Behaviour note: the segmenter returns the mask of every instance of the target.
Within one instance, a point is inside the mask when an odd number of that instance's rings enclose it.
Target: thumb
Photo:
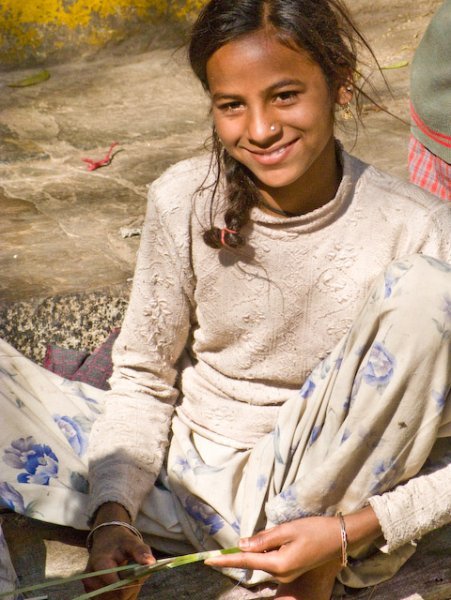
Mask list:
[[[239,548],[244,552],[262,553],[267,551],[277,549],[282,545],[290,541],[285,526],[281,525],[261,532],[249,538],[242,538],[239,542]]]
[[[137,563],[143,565],[150,565],[155,564],[156,560],[153,555],[149,546],[145,544],[137,544],[131,549],[130,554],[133,560]]]

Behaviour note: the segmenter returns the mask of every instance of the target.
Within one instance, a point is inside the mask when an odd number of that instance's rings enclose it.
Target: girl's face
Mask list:
[[[278,42],[276,38],[264,31],[257,31],[228,43],[216,51],[207,62],[207,74],[214,122],[217,133],[228,153],[252,172],[260,189],[266,197],[275,199],[294,195],[307,186],[318,190],[327,177],[326,171],[330,168],[335,171],[335,157],[333,137],[333,108],[335,103],[320,66],[312,60],[305,51],[292,49]],[[341,98],[343,104],[351,98]]]

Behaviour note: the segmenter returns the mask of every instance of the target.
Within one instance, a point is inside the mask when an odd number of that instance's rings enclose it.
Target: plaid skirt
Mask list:
[[[265,527],[308,516],[353,511],[363,506],[371,495],[379,494],[416,475],[423,468],[439,438],[444,452],[437,460],[450,462],[451,418],[451,266],[426,256],[417,255],[393,262],[375,282],[350,331],[311,374],[302,387],[280,409],[275,429],[260,439],[252,449],[237,449],[230,439],[197,434],[179,413],[174,415],[171,441],[165,464],[156,486],[144,501],[136,524],[157,548],[170,552],[184,551],[188,543],[200,550],[236,546],[239,536],[248,536]],[[0,408],[2,419],[0,434],[0,504],[31,517],[87,530],[87,454],[90,427],[103,409],[104,392],[84,383],[67,380],[33,363],[0,339]],[[389,578],[415,550],[409,544],[386,556],[375,544],[343,570],[339,578],[348,585],[360,588]],[[267,573],[227,570],[228,574],[249,586],[269,579]]]
[[[428,191],[435,195],[442,200],[451,200],[451,165],[432,153],[412,135],[410,137],[408,155],[409,172],[411,182]]]

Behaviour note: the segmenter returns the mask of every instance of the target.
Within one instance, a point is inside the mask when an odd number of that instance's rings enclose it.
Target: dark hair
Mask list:
[[[347,10],[340,0],[210,0],[202,10],[192,29],[189,47],[189,56],[191,67],[203,86],[208,92],[207,62],[214,53],[224,45],[239,37],[263,29],[272,30],[279,41],[288,46],[306,50],[323,71],[330,90],[334,93],[342,85],[351,85],[355,90],[357,111],[360,115],[360,95],[366,96],[352,78],[357,73],[357,46],[362,43],[374,57],[371,49],[354,24]],[[249,210],[259,202],[260,194],[249,170],[229,155],[222,146],[214,128],[212,150],[216,165],[216,183],[213,187],[212,206],[220,177],[224,174],[226,182],[226,197],[228,208],[224,216],[227,230],[225,234],[211,223],[210,229],[204,232],[204,240],[210,246],[220,248],[224,242],[231,247],[239,247],[245,243],[240,231],[249,219]]]

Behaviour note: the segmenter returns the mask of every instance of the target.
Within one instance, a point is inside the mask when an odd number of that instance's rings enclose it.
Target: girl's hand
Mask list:
[[[154,564],[155,560],[148,545],[144,544],[132,532],[121,526],[107,526],[96,531],[93,537],[93,543],[87,565],[86,572],[108,569],[125,565],[130,562],[146,565]],[[99,596],[100,600],[132,600],[136,599],[145,580],[141,580],[123,589],[113,591]],[[112,573],[98,577],[91,577],[83,580],[86,592],[95,591],[107,585],[118,582],[121,574]],[[129,517],[122,507],[116,506],[120,509],[113,516],[106,516],[106,512],[111,515],[111,511],[101,512],[103,507],[99,511],[95,525],[112,520],[119,520],[129,522]]]
[[[284,583],[293,581],[306,572],[341,555],[341,547],[340,524],[337,517],[310,517],[292,521],[259,533],[252,537],[240,540],[239,546],[243,553],[227,555],[207,560],[206,564],[217,567],[231,567],[245,569],[262,570],[274,576],[277,581]]]
[[[275,579],[283,583],[292,582],[304,573],[333,560],[340,560],[342,550],[340,522],[338,517],[309,517],[288,522],[257,534],[253,537],[240,540],[241,553],[227,555],[207,560],[206,564],[217,567],[231,567],[245,569],[258,569],[273,575]],[[357,547],[376,539],[380,534],[380,525],[374,513],[369,506],[357,512],[345,517],[349,548]]]

